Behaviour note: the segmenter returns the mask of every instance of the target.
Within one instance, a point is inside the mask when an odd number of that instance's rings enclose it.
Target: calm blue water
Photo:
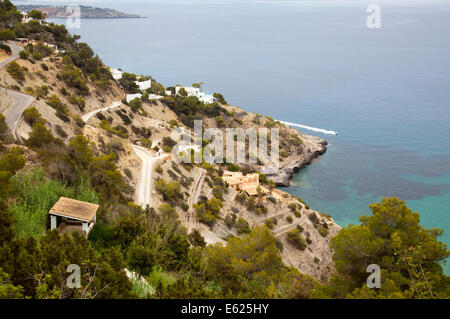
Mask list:
[[[377,202],[381,197],[396,195],[406,200],[409,206],[421,214],[421,221],[425,226],[443,228],[446,232],[441,239],[450,244],[450,39],[450,2],[409,5],[405,1],[392,5],[382,2],[382,29],[372,30],[365,27],[367,3],[356,1],[337,6],[338,1],[289,2],[285,1],[168,1],[141,3],[101,2],[101,6],[112,7],[145,15],[149,19],[109,20],[82,20],[82,29],[70,31],[81,35],[109,65],[140,74],[150,74],[166,85],[182,84],[187,85],[200,81],[206,82],[206,90],[222,92],[230,103],[278,119],[338,131],[338,136],[324,136],[330,143],[329,151],[317,162],[296,175],[289,192],[301,197],[315,209],[332,215],[341,226],[357,222],[360,215],[369,213],[368,204]],[[450,265],[446,265],[446,272],[450,274]]]

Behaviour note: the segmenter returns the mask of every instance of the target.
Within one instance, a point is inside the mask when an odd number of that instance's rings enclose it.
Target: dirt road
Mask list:
[[[186,227],[189,232],[196,228],[199,229],[199,223],[193,205],[197,203],[201,192],[204,180],[206,175],[206,171],[204,169],[200,169],[195,179],[191,189],[190,196],[188,204],[189,208],[186,215]]]

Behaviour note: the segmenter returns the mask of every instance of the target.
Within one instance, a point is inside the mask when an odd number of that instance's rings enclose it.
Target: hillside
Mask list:
[[[3,44],[5,62],[0,74],[7,88],[1,90],[0,141],[0,286],[0,298],[241,298],[400,298],[448,296],[449,278],[443,275],[439,262],[450,254],[445,245],[437,240],[440,231],[419,226],[420,217],[397,198],[384,199],[371,207],[372,215],[361,217],[361,224],[340,228],[327,213],[316,211],[301,199],[275,188],[288,183],[294,171],[310,163],[326,151],[327,141],[300,132],[272,119],[228,104],[219,92],[207,97],[196,83],[191,87],[165,86],[149,75],[132,74],[107,67],[88,45],[59,25],[33,20],[24,24],[17,21],[4,31],[11,39]],[[233,136],[221,146],[218,142],[228,129],[278,129],[280,140],[280,167],[258,157],[254,163],[240,163],[229,157],[225,162],[217,161],[222,147],[239,139],[239,134]],[[61,198],[97,209],[88,221],[91,228],[81,228],[78,211],[65,211],[55,218],[52,208]],[[377,292],[366,287],[367,265],[380,263],[387,283]],[[68,278],[60,271],[73,264],[83,266],[82,288],[72,289],[60,284]],[[195,120],[202,120],[204,130],[215,128],[214,136],[195,137]],[[175,153],[181,139],[176,130],[199,143],[198,150],[191,144]],[[245,159],[251,157],[250,138],[242,138]],[[9,6],[4,20],[21,19],[13,7]],[[185,161],[200,154],[200,162]],[[75,220],[65,213],[75,214]]]
[[[111,19],[120,18],[143,18],[139,15],[135,14],[126,13],[113,9],[107,8],[103,8],[88,6],[80,5],[79,8],[80,8],[81,18],[113,18]],[[18,10],[28,12],[33,10],[37,10],[47,14],[47,18],[65,18],[73,14],[72,10],[68,10],[68,6],[42,5],[17,5]]]

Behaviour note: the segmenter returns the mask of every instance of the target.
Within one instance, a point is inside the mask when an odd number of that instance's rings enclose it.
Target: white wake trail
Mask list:
[[[317,128],[299,124],[290,122],[282,121],[278,121],[286,125],[298,127],[308,130],[316,132],[318,132],[329,135],[338,135],[338,132],[334,131]]]

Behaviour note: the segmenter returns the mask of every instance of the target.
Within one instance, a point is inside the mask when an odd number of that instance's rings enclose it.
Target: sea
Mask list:
[[[166,86],[203,82],[205,91],[222,93],[230,104],[277,119],[339,133],[335,135],[301,129],[303,133],[316,135],[326,139],[329,144],[327,153],[297,174],[286,191],[300,197],[314,209],[331,215],[339,225],[359,224],[359,216],[370,214],[369,205],[380,201],[382,197],[396,196],[406,201],[411,209],[420,213],[422,225],[428,228],[436,227],[445,230],[440,239],[450,245],[450,1],[376,1],[339,1],[174,0],[150,1],[88,1],[90,5],[113,8],[146,16],[141,19],[81,19],[80,28],[69,29],[71,33],[79,34],[108,65],[133,73],[150,75]],[[72,27],[73,22],[62,19],[52,20]],[[446,262],[444,271],[450,275],[450,262]],[[367,20],[379,22],[375,29]]]

